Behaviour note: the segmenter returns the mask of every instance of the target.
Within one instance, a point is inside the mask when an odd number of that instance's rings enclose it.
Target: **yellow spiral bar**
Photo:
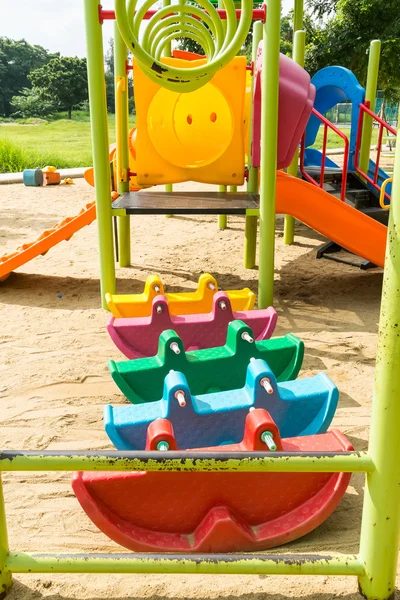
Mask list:
[[[172,91],[183,92],[190,92],[198,89],[210,81],[216,72],[226,66],[239,52],[248,34],[252,20],[253,0],[242,0],[240,18],[237,23],[235,4],[233,0],[222,0],[227,18],[225,31],[219,15],[213,4],[208,0],[197,0],[198,6],[184,3],[180,0],[156,12],[146,24],[140,40],[139,31],[144,22],[145,13],[155,4],[155,0],[148,0],[137,9],[138,0],[115,0],[115,8],[116,20],[122,37],[142,69],[152,81]],[[161,52],[165,45],[171,41],[183,37],[189,37],[201,45],[207,57],[207,63],[188,69],[175,67],[161,62]]]

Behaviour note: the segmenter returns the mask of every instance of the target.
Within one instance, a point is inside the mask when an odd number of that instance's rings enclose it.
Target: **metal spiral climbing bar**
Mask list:
[[[139,31],[145,20],[145,16],[156,0],[147,0],[138,8],[138,0],[115,0],[115,17],[122,37],[142,69],[152,81],[172,91],[185,92],[192,92],[209,82],[216,72],[226,66],[239,52],[250,29],[253,13],[253,0],[242,0],[239,22],[237,21],[236,8],[233,0],[222,0],[226,11],[226,26],[223,25],[217,10],[209,0],[197,0],[197,6],[178,1],[157,11],[148,21],[139,39]],[[162,51],[172,40],[183,37],[189,38],[200,44],[205,53],[207,63],[190,69],[180,68],[161,62]]]

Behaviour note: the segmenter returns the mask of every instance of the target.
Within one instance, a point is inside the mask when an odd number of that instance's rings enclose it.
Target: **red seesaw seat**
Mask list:
[[[96,526],[111,539],[133,551],[184,552],[227,552],[260,550],[283,544],[305,535],[323,522],[337,506],[346,491],[351,475],[347,473],[258,473],[230,472],[78,472],[73,475],[72,487],[82,507]],[[278,451],[295,452],[327,451],[338,453],[353,450],[352,446],[342,433],[336,429],[324,434],[280,440],[279,432],[268,412],[262,408],[249,411],[245,424],[244,437],[240,444],[214,448],[202,448],[201,451],[268,451],[267,445],[260,438],[265,431],[271,432]],[[171,423],[167,420],[157,419],[148,428],[147,450],[156,450],[160,441],[167,442],[171,451],[177,449]]]

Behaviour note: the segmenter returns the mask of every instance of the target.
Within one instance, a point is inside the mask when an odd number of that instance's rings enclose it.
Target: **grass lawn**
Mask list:
[[[61,119],[37,125],[27,125],[9,124],[0,126],[0,172],[14,172],[23,170],[24,168],[43,167],[50,164],[61,168],[84,167],[92,165],[90,129],[90,123],[87,115],[76,113],[74,120]],[[328,148],[343,147],[343,140],[333,132],[328,131]],[[109,127],[110,143],[115,142],[115,115],[109,115]],[[321,148],[323,136],[323,131],[319,130],[314,148]],[[372,144],[377,142],[377,130],[373,129]],[[350,130],[348,126],[340,129],[348,135]],[[136,121],[131,116],[131,126]]]
[[[90,122],[86,120],[73,120],[61,119],[54,121],[37,125],[17,125],[9,124],[0,126],[0,172],[5,172],[9,170],[18,171],[22,168],[43,167],[49,164],[54,165],[60,168],[84,167],[92,165]],[[2,156],[2,144],[3,140],[8,140],[19,149],[24,151],[14,158]],[[115,115],[109,115],[109,127],[110,143],[115,142]],[[3,150],[4,155],[7,150]],[[15,169],[11,167],[15,164]],[[134,121],[132,117],[132,126]]]
[[[328,128],[327,148],[343,148],[344,144],[342,138],[334,132]],[[323,128],[320,126],[315,143],[312,147],[314,148],[321,149],[323,140]],[[372,132],[371,145],[376,145],[378,138],[378,128],[374,127]],[[350,130],[350,126],[342,126],[338,128],[349,138]]]

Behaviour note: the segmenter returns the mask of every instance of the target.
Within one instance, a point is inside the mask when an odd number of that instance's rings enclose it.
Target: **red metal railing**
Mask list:
[[[360,104],[358,127],[355,154],[355,169],[364,179],[378,191],[380,191],[383,182],[379,185],[379,165],[381,154],[382,141],[384,129],[396,137],[398,132],[370,109],[368,101],[367,103]],[[373,177],[370,176],[368,172],[366,173],[362,170],[359,164],[361,141],[364,118],[365,113],[373,118],[379,125],[378,139],[377,144],[377,153]],[[390,195],[385,192],[385,198],[390,201]],[[369,156],[367,171],[369,171]]]
[[[343,139],[344,145],[344,160],[342,172],[342,184],[340,197],[341,201],[345,201],[347,180],[349,149],[349,141],[346,135],[324,116],[313,108],[312,113],[314,116],[322,122],[324,127],[323,132],[322,157],[321,161],[320,182],[316,181],[310,174],[306,172],[304,163],[305,151],[305,132],[301,141],[300,164],[300,169],[301,173],[306,180],[322,189],[324,185],[325,167],[327,151],[327,147],[328,129],[330,129],[341,138]]]
[[[101,25],[106,20],[115,20],[115,11],[113,10],[103,9],[101,5],[99,5],[99,18]],[[264,4],[262,8],[253,9],[253,20],[260,20],[265,24],[266,18],[266,4]],[[153,9],[146,12],[143,18],[147,21],[149,19],[157,13],[157,10]],[[226,9],[217,9],[218,14],[222,20],[226,20],[227,16]],[[236,13],[237,20],[239,19],[241,14],[241,10],[237,8]],[[171,15],[175,13],[172,12]]]

